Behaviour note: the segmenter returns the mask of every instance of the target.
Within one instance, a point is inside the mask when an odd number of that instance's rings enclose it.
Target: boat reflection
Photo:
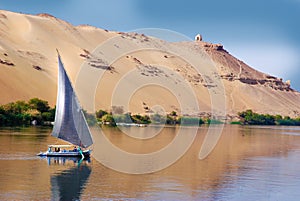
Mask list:
[[[70,164],[74,163],[72,164],[77,164],[79,167],[83,162],[85,163],[89,163],[91,162],[90,157],[82,159],[83,158],[75,157],[44,157],[47,161],[48,165],[63,165]]]
[[[48,165],[55,166],[65,166],[69,168],[53,174],[50,179],[51,187],[51,200],[80,200],[80,197],[83,191],[91,173],[91,167],[87,164],[90,163],[90,159],[83,160],[77,157],[71,158],[72,157],[65,158],[67,157],[47,157]]]

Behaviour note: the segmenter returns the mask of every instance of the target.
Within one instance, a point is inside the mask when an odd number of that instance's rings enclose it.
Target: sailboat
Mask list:
[[[86,148],[91,146],[93,142],[89,128],[82,109],[70,80],[66,72],[59,53],[57,50],[58,56],[58,84],[57,97],[55,119],[53,129],[51,135],[57,138],[59,138],[68,142],[68,144],[60,145],[48,145],[48,150],[45,152],[41,152],[37,155],[41,156],[70,157],[82,157],[82,158],[90,156],[91,150]]]

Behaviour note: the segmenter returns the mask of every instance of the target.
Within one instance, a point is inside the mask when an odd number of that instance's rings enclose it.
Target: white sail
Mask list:
[[[88,147],[93,144],[90,132],[85,118],[83,112],[69,78],[65,70],[59,54],[58,55],[58,87],[56,109],[55,120],[52,135],[76,145],[83,147]]]

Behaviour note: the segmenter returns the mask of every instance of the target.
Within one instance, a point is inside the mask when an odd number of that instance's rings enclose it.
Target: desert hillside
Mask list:
[[[248,109],[261,113],[279,114],[294,117],[299,115],[300,93],[290,88],[290,83],[276,77],[259,72],[231,55],[219,44],[212,44],[201,40],[195,41],[171,43],[141,34],[116,32],[100,29],[86,25],[75,26],[47,14],[42,14],[35,16],[15,13],[7,11],[0,11],[0,89],[1,93],[0,104],[18,100],[27,100],[34,97],[48,100],[51,105],[55,105],[57,82],[57,56],[56,49],[59,50],[67,72],[74,86],[78,83],[84,83],[83,89],[87,91],[92,88],[92,92],[86,92],[86,96],[95,101],[95,110],[101,109],[110,110],[114,107],[121,107],[126,111],[143,114],[160,111],[170,112],[174,110],[180,113],[205,116],[210,115],[212,110],[217,114],[222,115],[225,108],[228,117],[234,117],[238,112]],[[85,100],[84,93],[80,93],[79,98],[84,108],[91,111],[94,107]],[[82,75],[82,70],[89,74]]]

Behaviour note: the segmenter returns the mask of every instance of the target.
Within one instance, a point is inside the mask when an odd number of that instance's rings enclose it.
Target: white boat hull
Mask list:
[[[51,152],[53,151],[49,152],[48,151],[44,152],[41,152],[37,155],[39,156],[56,157],[82,157],[81,153],[77,151],[76,152],[74,151],[69,151]],[[82,153],[84,156],[85,157],[89,157],[91,152],[91,150],[86,150],[82,151]]]

